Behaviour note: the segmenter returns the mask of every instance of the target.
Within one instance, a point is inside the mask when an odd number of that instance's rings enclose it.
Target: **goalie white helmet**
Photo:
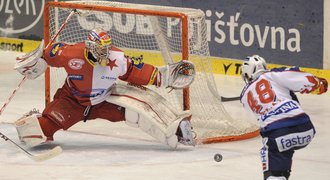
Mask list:
[[[89,32],[88,35],[86,42],[85,40],[85,45],[87,49],[93,56],[96,60],[101,66],[105,66],[107,65],[109,61],[107,57],[109,56],[109,52],[111,48],[112,43],[110,35],[104,30],[101,28],[96,28]]]
[[[266,62],[263,58],[257,55],[252,55],[254,56],[249,56],[245,58],[243,64],[241,68],[241,75],[243,79],[245,82],[249,82],[256,79],[257,78],[264,72],[267,71]]]

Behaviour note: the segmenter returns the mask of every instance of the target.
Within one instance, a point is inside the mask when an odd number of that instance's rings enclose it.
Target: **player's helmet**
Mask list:
[[[244,81],[247,82],[254,80],[259,77],[261,73],[267,71],[266,62],[263,58],[257,55],[252,55],[254,56],[249,56],[245,58],[243,64],[241,68],[241,75]]]
[[[88,35],[87,39],[85,42],[87,50],[91,53],[100,65],[105,66],[108,62],[108,58],[109,52],[111,48],[112,42],[110,36],[108,35],[106,31],[101,28],[96,28],[89,32]]]

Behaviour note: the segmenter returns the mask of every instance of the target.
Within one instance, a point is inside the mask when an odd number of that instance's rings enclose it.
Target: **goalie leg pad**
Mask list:
[[[126,124],[133,127],[139,128],[156,139],[165,144],[166,144],[172,148],[177,148],[178,142],[182,144],[187,145],[194,146],[193,136],[192,134],[190,121],[185,118],[190,116],[190,113],[186,113],[183,117],[179,117],[167,127],[156,121],[150,116],[144,116],[136,112],[126,108],[125,114]]]
[[[110,95],[106,101],[108,102],[125,108],[125,121],[128,125],[139,128],[162,143],[167,145],[175,149],[179,143],[177,134],[179,125],[182,120],[187,118],[191,116],[191,113],[188,111],[178,111],[168,102],[160,95],[144,87],[143,89],[137,87],[121,85],[117,84],[113,90],[112,95]],[[187,126],[182,125],[179,131],[187,131]],[[184,138],[187,139],[186,132]],[[191,127],[189,125],[190,129],[191,132]]]
[[[127,108],[125,110],[125,120],[126,124],[133,127],[140,128],[140,129],[156,139],[165,144],[168,144],[167,141],[165,130],[165,127],[163,127],[153,121],[153,119],[148,116],[147,116],[140,114],[137,112]]]
[[[44,134],[39,123],[38,117],[40,117],[40,114],[33,114],[33,115],[25,117],[16,121],[15,124],[19,137],[19,139],[29,147],[33,147],[41,144],[47,141],[47,138]]]
[[[137,128],[139,127],[139,119],[140,117],[138,113],[129,109],[126,109],[125,112],[125,119],[126,119],[125,123],[130,126]]]

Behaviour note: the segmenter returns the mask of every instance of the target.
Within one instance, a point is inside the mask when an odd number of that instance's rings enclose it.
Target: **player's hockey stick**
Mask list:
[[[0,137],[6,141],[9,142],[15,146],[19,149],[29,157],[35,161],[42,161],[50,159],[58,155],[62,152],[62,148],[59,146],[54,147],[54,148],[43,153],[37,154],[33,154],[28,151],[19,145],[2,133],[0,131]]]
[[[240,100],[240,96],[236,97],[225,97],[221,96],[221,101],[224,102],[233,101]]]

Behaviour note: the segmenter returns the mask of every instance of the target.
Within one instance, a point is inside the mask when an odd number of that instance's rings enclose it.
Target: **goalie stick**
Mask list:
[[[75,9],[73,9],[68,16],[64,22],[60,27],[54,36],[51,40],[47,45],[46,48],[51,44],[52,44],[61,31],[63,30],[65,26],[69,21],[70,18],[75,14],[82,14]],[[17,87],[14,90],[11,95],[4,104],[0,110],[0,116],[6,107],[10,102],[15,95],[17,91],[21,88],[22,85],[26,80],[27,79],[26,76],[24,76]],[[37,49],[33,51],[20,57],[17,57],[16,60],[21,61],[23,61],[32,56],[36,55],[38,49]],[[44,41],[40,42],[43,43],[43,42]]]
[[[19,88],[20,90],[20,88],[22,85],[26,80],[26,76],[25,75],[18,85],[14,90],[11,95],[6,101],[0,110],[0,116],[4,110],[9,103],[12,99],[16,93]]]
[[[6,141],[10,142],[25,153],[27,155],[31,158],[36,161],[41,161],[49,159],[56,156],[62,152],[62,148],[60,146],[56,146],[56,147],[44,153],[38,155],[34,155],[10,139],[2,133],[0,131],[0,137]],[[53,38],[51,40],[47,45],[46,48],[55,41],[60,32],[64,29],[65,25],[69,22],[70,18],[75,14],[80,14],[78,15],[82,14],[75,9],[72,9],[69,15],[68,16],[57,31]],[[16,93],[21,87],[28,77],[24,76],[18,85],[4,104],[0,110],[0,116],[4,110],[8,104],[9,104]],[[21,61],[23,61],[30,57],[36,55],[37,50],[39,49],[37,49],[33,51],[20,57],[17,57],[16,60]],[[40,42],[43,43],[43,42],[44,41]]]
[[[0,131],[0,137],[6,141],[9,142],[15,146],[19,149],[29,157],[35,161],[39,162],[42,161],[50,159],[58,155],[62,152],[62,148],[59,146],[57,146],[52,149],[46,151],[46,152],[38,154],[33,154],[28,151],[21,146],[16,143],[12,140],[2,133]]]

